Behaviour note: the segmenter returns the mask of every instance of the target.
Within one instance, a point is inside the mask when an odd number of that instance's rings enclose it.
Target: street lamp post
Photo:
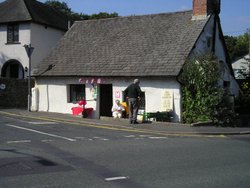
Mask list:
[[[32,44],[25,44],[23,47],[25,48],[27,55],[29,59],[28,70],[28,111],[31,111],[31,101],[32,97],[31,86],[31,56],[34,49],[35,48],[30,45]]]

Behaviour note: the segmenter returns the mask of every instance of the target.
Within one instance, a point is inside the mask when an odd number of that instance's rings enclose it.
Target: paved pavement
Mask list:
[[[151,131],[155,133],[173,135],[179,135],[186,136],[190,135],[197,136],[202,135],[213,136],[242,135],[250,134],[250,127],[225,127],[205,126],[202,124],[198,124],[194,125],[168,122],[155,122],[132,125],[129,124],[127,119],[115,119],[106,117],[102,117],[99,119],[95,119],[83,118],[80,116],[74,116],[70,114],[66,114],[47,112],[30,112],[25,109],[0,109],[0,115],[24,117],[28,117],[34,119],[40,120],[61,122],[75,124],[77,124],[99,128],[103,128],[121,130],[135,130],[138,132],[149,132]]]

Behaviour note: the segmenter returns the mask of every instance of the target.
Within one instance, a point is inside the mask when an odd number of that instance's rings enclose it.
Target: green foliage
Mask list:
[[[56,0],[48,0],[44,3],[54,8],[70,18],[70,20],[74,21],[79,20],[97,19],[108,18],[118,17],[118,14],[114,12],[115,13],[110,13],[110,14],[105,12],[101,12],[97,14],[89,15],[81,13],[77,13],[72,11],[71,8],[68,7],[67,3],[58,1]]]
[[[107,18],[118,17],[118,14],[116,13],[112,13],[110,14],[105,12],[101,12],[98,14],[93,14],[89,16],[89,19],[100,19]]]
[[[225,41],[227,48],[231,61],[233,61],[237,60],[237,59],[242,57],[248,53],[249,52],[250,42],[250,33],[248,30],[244,35],[240,35],[235,37],[233,36],[224,36]]]
[[[242,91],[243,93],[242,94],[237,101],[237,105],[239,106],[238,113],[241,115],[247,114],[250,115],[250,80],[245,80],[241,85]]]
[[[58,10],[64,14],[69,15],[73,12],[71,10],[68,6],[67,3],[63,2],[61,2],[53,0],[49,0],[44,3],[56,9],[57,10]]]
[[[182,83],[182,87],[183,99],[182,97],[183,105],[183,121],[187,123],[191,123],[199,121],[205,121],[211,119],[214,112],[214,108],[218,103],[221,97],[221,91],[217,85],[220,76],[220,72],[219,65],[215,59],[212,55],[205,55],[203,56],[196,57],[187,61],[180,76],[180,82]]]

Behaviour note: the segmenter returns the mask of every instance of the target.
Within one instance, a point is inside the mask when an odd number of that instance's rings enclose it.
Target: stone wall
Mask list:
[[[16,79],[4,78],[0,78],[0,107],[3,108],[27,108],[28,104],[28,79]]]

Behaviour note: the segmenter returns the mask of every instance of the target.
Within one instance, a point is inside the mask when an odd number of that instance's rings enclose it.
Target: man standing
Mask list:
[[[135,79],[133,83],[126,88],[124,92],[128,99],[129,109],[129,120],[130,124],[138,124],[137,120],[137,116],[139,107],[139,102],[141,95],[141,90],[139,84],[140,83],[139,79]]]

